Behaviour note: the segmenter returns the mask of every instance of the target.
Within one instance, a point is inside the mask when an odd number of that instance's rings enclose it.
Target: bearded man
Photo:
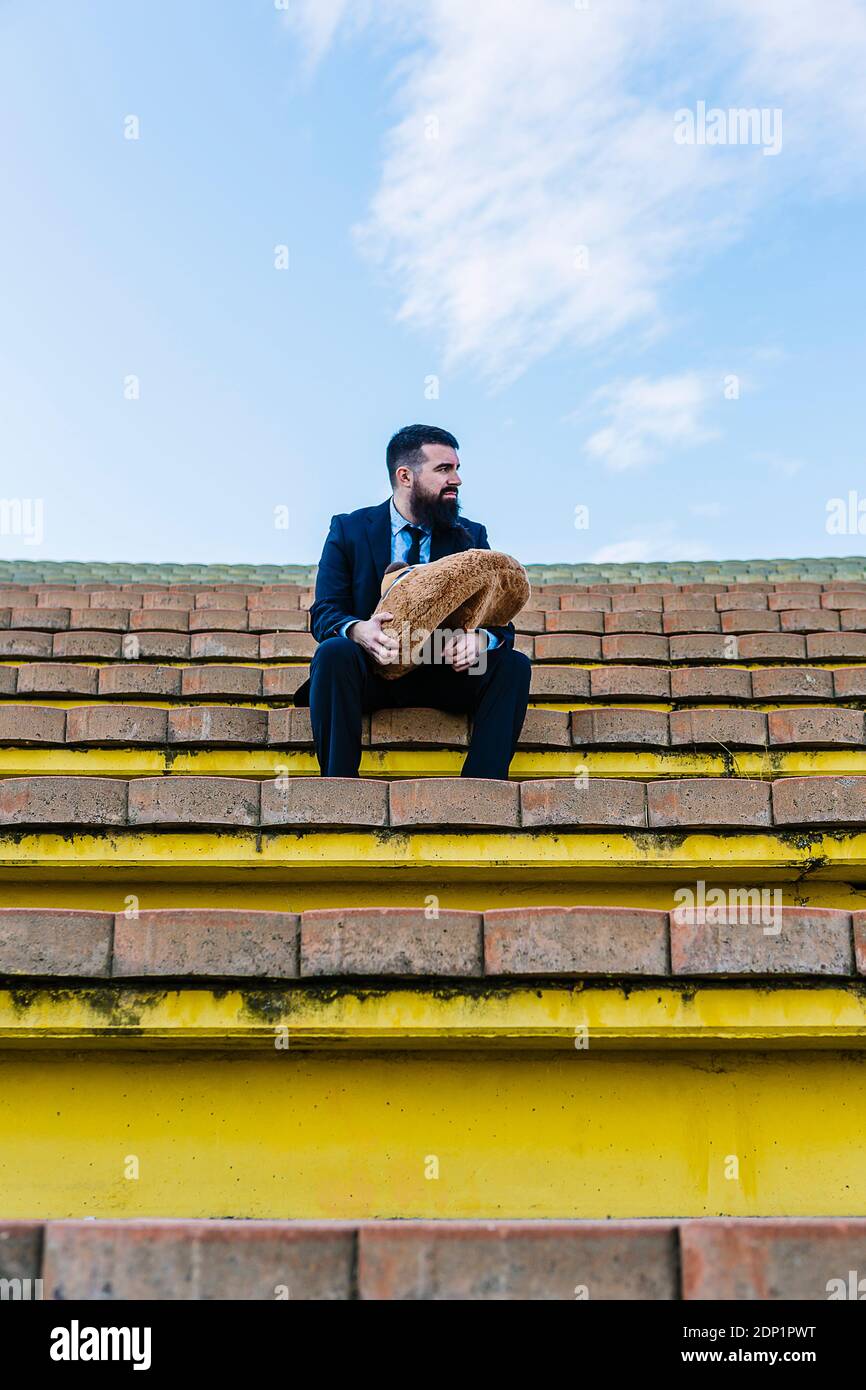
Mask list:
[[[390,565],[422,565],[468,548],[490,549],[485,526],[460,517],[458,496],[461,482],[457,439],[436,426],[411,425],[396,432],[385,452],[393,496],[381,504],[333,517],[318,569],[315,600],[311,610],[311,630],[319,645],[312,661],[309,684],[296,695],[296,705],[309,701],[316,752],[322,775],[348,777],[359,775],[363,715],[382,708],[434,708],[471,715],[472,734],[462,776],[506,778],[526,713],[530,680],[530,661],[514,649],[514,625],[455,634],[438,647],[435,662],[419,665],[399,679],[385,680],[380,672],[400,655],[398,639],[382,629],[392,613],[377,610],[384,574]]]

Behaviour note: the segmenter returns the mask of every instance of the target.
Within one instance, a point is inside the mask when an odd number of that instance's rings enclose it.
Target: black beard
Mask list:
[[[435,532],[453,528],[457,523],[460,512],[459,497],[443,498],[441,494],[433,498],[422,496],[416,491],[412,496],[412,508],[417,524]]]

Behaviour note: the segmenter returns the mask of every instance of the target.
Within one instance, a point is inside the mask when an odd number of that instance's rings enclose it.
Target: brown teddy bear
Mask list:
[[[389,611],[393,616],[381,629],[396,636],[400,642],[400,661],[381,668],[379,674],[386,679],[394,679],[409,673],[419,661],[421,650],[436,630],[465,631],[507,624],[528,602],[530,587],[524,568],[513,558],[503,553],[480,549],[468,549],[423,565],[411,566],[401,563],[390,564],[383,575],[380,601],[375,611]]]

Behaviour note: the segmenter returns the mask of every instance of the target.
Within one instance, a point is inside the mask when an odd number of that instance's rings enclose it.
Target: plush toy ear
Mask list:
[[[380,593],[382,600],[396,581],[398,575],[406,572],[412,568],[405,562],[393,562],[388,565],[384,572],[380,588]]]

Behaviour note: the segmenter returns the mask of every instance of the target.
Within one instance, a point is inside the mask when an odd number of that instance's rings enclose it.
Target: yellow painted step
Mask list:
[[[737,777],[769,779],[790,776],[866,776],[866,749],[775,750],[721,754],[691,751],[587,750],[576,748],[559,750],[517,751],[510,768],[512,780],[585,775],[592,777],[649,780],[677,777]],[[129,778],[163,775],[203,775],[265,778],[318,775],[319,767],[314,752],[261,748],[234,748],[167,751],[161,748],[148,749],[4,747],[0,749],[0,777],[43,775],[88,775],[104,777]],[[458,776],[467,750],[431,749],[366,750],[362,755],[361,776],[377,778]]]
[[[294,883],[325,879],[380,885],[384,878],[418,883],[523,881],[545,884],[554,879],[624,883],[651,879],[683,884],[699,878],[756,885],[812,878],[848,882],[866,879],[866,832],[601,832],[543,831],[521,832],[336,831],[252,832],[207,832],[6,833],[0,837],[0,877],[19,881],[102,877],[125,883],[135,875],[146,881],[175,879],[247,882],[253,870],[259,881]]]
[[[351,907],[423,907],[428,893],[436,893],[440,907],[478,911],[543,905],[637,907],[669,911],[678,906],[674,895],[682,879],[649,879],[645,874],[606,882],[566,880],[556,874],[541,882],[532,879],[444,880],[439,876],[426,881],[389,875],[377,880],[336,879],[328,875],[312,880],[287,879],[278,883],[257,875],[241,877],[235,882],[217,882],[207,879],[144,879],[132,875],[108,880],[87,874],[70,879],[8,876],[0,879],[0,907],[40,907],[120,912],[166,908],[212,908],[301,912],[313,909]],[[783,906],[836,908],[844,911],[866,910],[866,886],[836,880],[810,879],[789,882],[780,887]],[[711,877],[705,884],[708,898],[716,884]]]
[[[774,700],[768,701],[745,700],[736,702],[717,699],[647,700],[626,700],[622,698],[597,697],[593,699],[544,700],[531,698],[527,708],[563,712],[606,709],[641,710],[663,712],[685,709],[747,710],[765,712],[819,708],[863,708],[866,701],[855,699]],[[202,707],[239,708],[267,710],[294,706],[291,699],[236,699],[212,697],[140,698],[132,695],[122,696],[58,697],[27,694],[0,696],[0,705],[19,706],[23,704],[54,708],[126,707],[174,710],[180,707]]]
[[[866,1048],[866,992],[856,984],[795,986],[777,983],[662,983],[530,985],[492,978],[465,983],[444,982],[433,989],[412,985],[301,981],[279,988],[166,988],[158,979],[146,987],[112,984],[99,987],[29,987],[0,989],[0,1053],[15,1048],[44,1052],[60,1048],[184,1051],[194,1049],[277,1052],[304,1050],[455,1048],[498,1052],[515,1048],[587,1051],[659,1048]]]
[[[0,1055],[0,1183],[5,1217],[50,1218],[70,1217],[511,1218],[851,1215],[866,1210],[866,1165],[861,1161],[866,1098],[866,1056],[862,1053],[817,1052],[527,1053],[306,1053],[228,1055],[156,1053]]]

